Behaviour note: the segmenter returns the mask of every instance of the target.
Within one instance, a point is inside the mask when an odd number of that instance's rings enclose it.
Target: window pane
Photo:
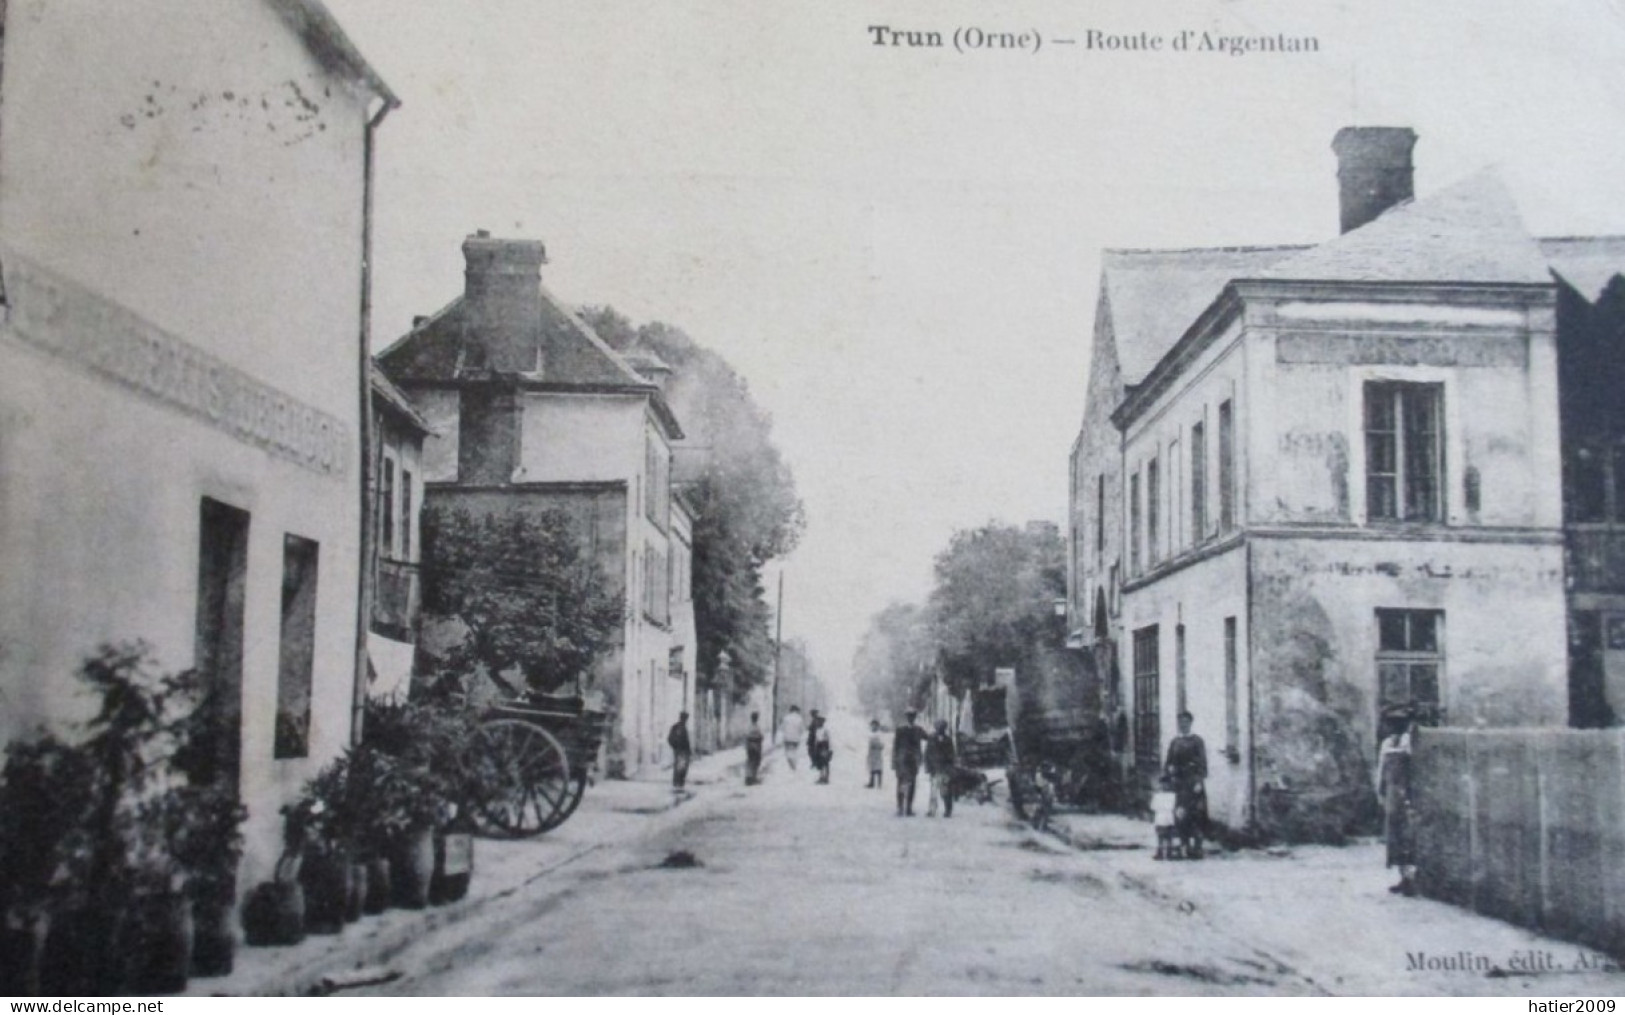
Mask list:
[[[1233,488],[1234,454],[1234,442],[1232,404],[1227,400],[1219,405],[1219,476],[1220,528],[1228,532],[1234,523]]]
[[[1379,519],[1393,519],[1398,517],[1396,491],[1397,485],[1394,477],[1370,476],[1367,481],[1367,513],[1370,518]]]
[[[1406,616],[1405,611],[1395,610],[1378,610],[1377,614],[1379,627],[1379,650],[1384,651],[1405,651],[1408,647]]]
[[[1396,428],[1394,390],[1387,385],[1368,382],[1365,386],[1365,430],[1370,431],[1384,431],[1393,432]]]
[[[1426,705],[1431,708],[1437,706],[1439,700],[1438,685],[1438,666],[1430,663],[1416,663],[1409,666],[1410,693],[1411,701],[1416,704]]]
[[[1614,447],[1612,451],[1613,507],[1613,520],[1625,520],[1625,447]]]
[[[1596,522],[1606,519],[1606,476],[1602,457],[1596,449],[1579,447],[1568,459],[1566,472],[1568,509],[1570,520],[1580,522]],[[1619,474],[1616,470],[1616,489]]]
[[[1378,669],[1379,685],[1379,699],[1382,707],[1406,704],[1409,700],[1409,689],[1406,668],[1404,663],[1379,663]]]
[[[1434,652],[1438,651],[1437,628],[1438,614],[1427,611],[1414,611],[1409,613],[1409,632],[1410,636],[1408,648],[1412,651],[1423,652]]]

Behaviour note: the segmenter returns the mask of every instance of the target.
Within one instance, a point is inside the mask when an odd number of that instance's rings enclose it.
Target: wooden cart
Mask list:
[[[587,709],[580,697],[535,696],[514,698],[487,711],[467,755],[471,817],[479,833],[494,837],[519,838],[536,836],[562,824],[575,811],[585,792],[589,775],[608,727],[609,713]]]

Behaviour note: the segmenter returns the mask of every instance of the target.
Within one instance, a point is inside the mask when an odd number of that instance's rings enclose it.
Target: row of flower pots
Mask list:
[[[310,934],[336,933],[365,913],[454,901],[467,892],[472,870],[472,838],[457,819],[466,782],[458,762],[470,727],[459,712],[412,704],[370,704],[364,742],[323,767],[285,814],[284,852],[273,879],[249,892],[239,913],[237,875],[246,810],[238,800],[234,766],[220,765],[239,721],[195,671],[162,674],[144,643],[103,647],[80,668],[80,678],[99,700],[100,709],[73,740],[46,730],[7,745],[0,777],[0,995],[147,994],[184,990],[190,977],[220,976],[232,971],[239,919],[247,944],[288,944]]]

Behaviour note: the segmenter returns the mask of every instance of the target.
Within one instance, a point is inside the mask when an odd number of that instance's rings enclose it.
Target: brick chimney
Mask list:
[[[544,245],[538,240],[493,239],[484,229],[465,239],[462,248],[465,259],[465,347],[471,355],[469,365],[500,373],[531,372],[537,370],[539,330],[541,313],[540,268],[546,261]]]
[[[1411,153],[1418,136],[1410,129],[1401,127],[1345,127],[1338,131],[1331,145],[1338,158],[1341,232],[1346,233],[1367,224],[1392,207],[1414,197],[1413,167]]]

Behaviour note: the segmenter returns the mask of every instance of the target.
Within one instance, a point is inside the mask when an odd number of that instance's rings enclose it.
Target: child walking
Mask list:
[[[1157,842],[1154,860],[1167,860],[1176,859],[1179,848],[1176,837],[1177,815],[1177,800],[1170,778],[1166,775],[1160,778],[1157,791],[1151,797],[1151,807]]]

